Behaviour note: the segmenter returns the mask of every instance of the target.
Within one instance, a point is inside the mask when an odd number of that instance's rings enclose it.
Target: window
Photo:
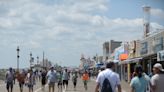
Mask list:
[[[141,55],[149,53],[148,52],[148,43],[147,42],[143,42],[142,44],[141,42],[141,49],[140,53]]]

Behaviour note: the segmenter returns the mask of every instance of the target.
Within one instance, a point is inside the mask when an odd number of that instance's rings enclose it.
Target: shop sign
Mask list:
[[[128,59],[128,54],[120,54],[119,60],[123,61],[124,60]]]

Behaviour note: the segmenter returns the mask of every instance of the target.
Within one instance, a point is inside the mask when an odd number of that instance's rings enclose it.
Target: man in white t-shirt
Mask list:
[[[95,92],[100,92],[101,92],[101,91],[103,84],[103,83],[106,77],[109,81],[111,86],[111,87],[113,91],[114,92],[116,92],[116,86],[118,88],[118,92],[121,92],[121,88],[119,75],[116,73],[112,71],[114,70],[112,70],[114,67],[114,63],[113,62],[109,62],[108,64],[107,62],[106,69],[105,70],[100,72],[98,75],[97,79],[96,80],[97,86],[96,84]],[[99,90],[100,88],[100,91]]]

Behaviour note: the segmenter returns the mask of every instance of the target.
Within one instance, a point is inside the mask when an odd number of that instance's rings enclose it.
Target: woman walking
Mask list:
[[[131,87],[131,92],[148,92],[149,91],[148,87],[149,87],[150,78],[144,73],[143,72],[142,66],[141,65],[137,65],[135,68],[135,70],[136,76],[132,78],[130,85]]]
[[[42,91],[45,91],[46,77],[47,73],[44,69],[41,73],[41,81],[42,87]]]
[[[35,76],[32,70],[29,70],[29,71],[26,77],[26,83],[29,89],[29,92],[33,92],[33,87],[35,84]]]

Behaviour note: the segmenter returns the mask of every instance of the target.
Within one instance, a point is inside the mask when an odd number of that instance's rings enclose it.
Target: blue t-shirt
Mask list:
[[[57,78],[56,80],[56,71],[51,71],[51,70],[47,73],[48,81],[51,82],[56,82]]]
[[[134,77],[131,81],[130,86],[134,88],[135,92],[145,92],[149,83],[150,79],[147,75],[143,75],[140,79],[138,76]]]

